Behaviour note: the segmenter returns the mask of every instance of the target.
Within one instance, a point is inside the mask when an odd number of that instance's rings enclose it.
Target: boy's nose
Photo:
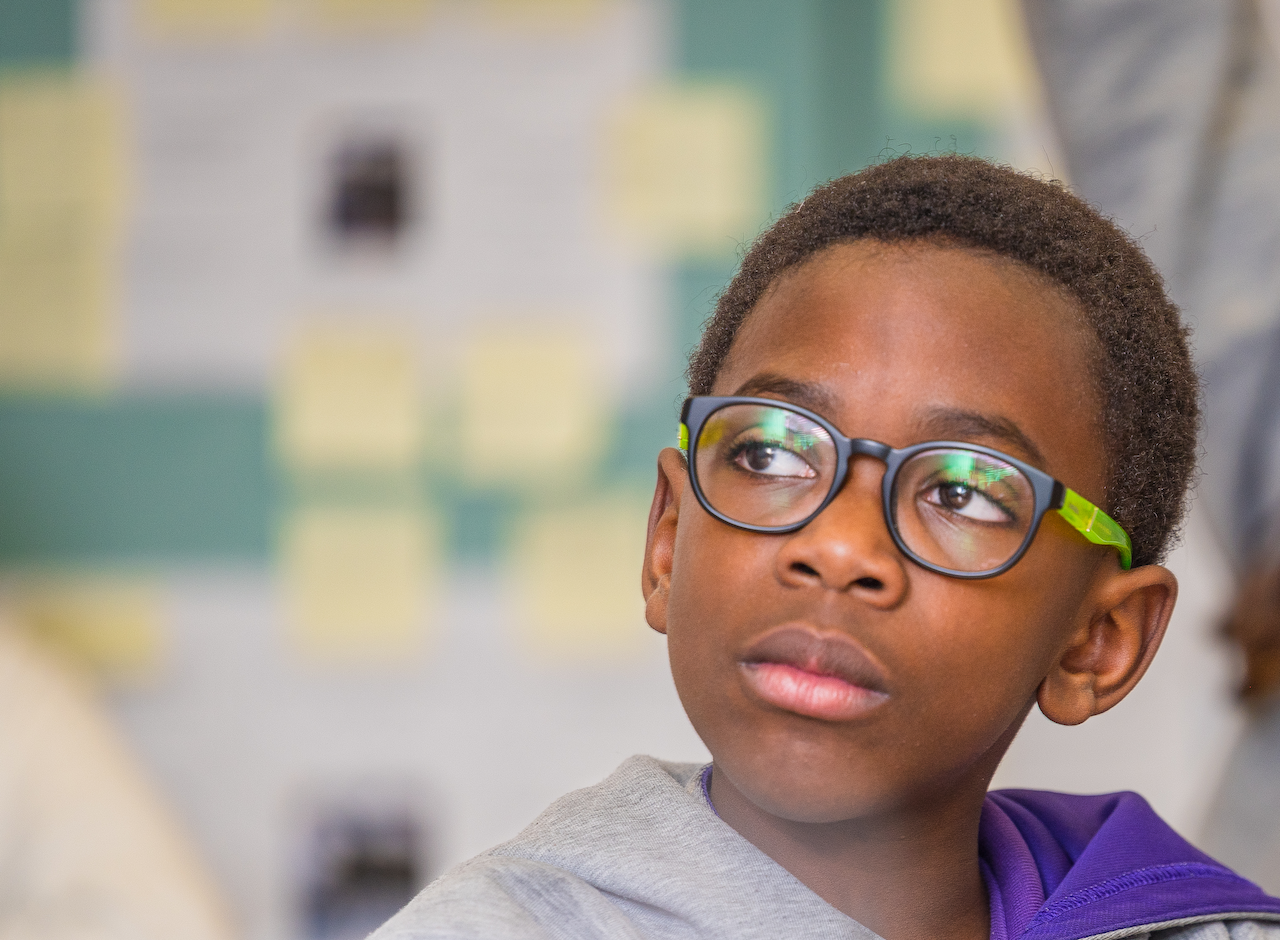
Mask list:
[[[886,524],[881,496],[884,463],[860,456],[853,461],[849,477],[833,501],[814,520],[787,538],[777,557],[778,575],[785,585],[799,587],[820,587],[854,595],[865,602],[884,609],[895,607],[905,596],[907,585],[906,559],[895,545]]]

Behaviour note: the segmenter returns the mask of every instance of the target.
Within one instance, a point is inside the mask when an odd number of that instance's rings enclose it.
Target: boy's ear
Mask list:
[[[1043,715],[1058,723],[1074,726],[1120,702],[1143,676],[1161,642],[1173,610],[1177,594],[1177,580],[1170,570],[1154,564],[1122,572],[1118,569],[1102,574],[1085,602],[1088,621],[1073,634],[1038,689],[1038,704]]]
[[[644,563],[642,571],[642,589],[646,602],[646,620],[653,629],[664,635],[667,631],[667,602],[674,556],[675,540],[680,503],[687,477],[684,454],[674,448],[666,448],[658,455],[657,480],[649,517]]]

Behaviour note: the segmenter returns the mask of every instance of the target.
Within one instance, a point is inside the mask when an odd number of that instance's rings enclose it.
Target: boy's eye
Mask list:
[[[944,480],[929,488],[924,495],[925,501],[942,508],[949,512],[974,521],[994,523],[1007,523],[1013,521],[1010,513],[991,496],[964,482]]]
[[[813,468],[799,455],[775,444],[760,442],[749,442],[738,447],[733,457],[735,463],[753,473],[768,476],[802,478],[813,478],[816,474]]]

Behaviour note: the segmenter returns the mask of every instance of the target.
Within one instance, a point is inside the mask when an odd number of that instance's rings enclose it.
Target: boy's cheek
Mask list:
[[[677,691],[695,728],[742,793],[763,808],[792,819],[844,818],[872,811],[920,787],[948,786],[1008,734],[1034,696],[1076,599],[1044,592],[1045,583],[1061,583],[1063,560],[1054,551],[1029,553],[1022,565],[993,581],[966,582],[912,569],[910,589],[902,605],[891,611],[857,611],[856,603],[849,606],[851,632],[886,666],[894,692],[882,717],[857,726],[826,725],[771,710],[748,698],[738,675],[737,653],[755,635],[783,620],[819,614],[802,609],[811,602],[831,614],[830,597],[800,594],[777,579],[777,541],[733,529],[697,510],[681,515],[667,610],[669,654]]]
[[[739,609],[751,609],[756,600],[778,587],[772,568],[776,555],[775,540],[728,526],[709,516],[695,503],[692,509],[682,507],[673,558],[668,618],[677,621],[689,616],[703,624],[709,614],[717,621],[733,624]]]

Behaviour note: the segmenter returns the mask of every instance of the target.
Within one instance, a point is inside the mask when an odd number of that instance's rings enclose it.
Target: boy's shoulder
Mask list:
[[[640,756],[629,758],[603,783],[573,792],[555,802],[519,836],[451,870],[431,885],[371,940],[425,940],[429,938],[647,938],[730,938],[787,936],[799,940],[839,937],[876,940],[876,935],[831,907],[716,817],[701,793],[701,765],[669,763]]]
[[[629,940],[772,937],[877,939],[875,934],[833,908],[715,816],[702,791],[701,767],[633,756],[602,783],[565,795],[515,838],[451,870],[427,888],[371,940],[427,940],[431,938],[623,938]],[[1280,940],[1280,903],[1191,846],[1169,827],[1134,793],[1082,796],[1023,790],[990,793],[982,817],[982,853],[993,909],[993,938],[1039,940],[1150,938],[1161,940]]]

